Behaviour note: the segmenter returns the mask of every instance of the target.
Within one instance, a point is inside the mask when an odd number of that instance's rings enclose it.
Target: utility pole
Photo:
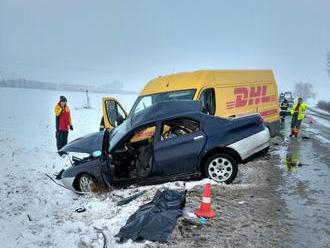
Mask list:
[[[91,108],[90,103],[90,99],[88,95],[88,91],[86,88],[86,108],[89,109]]]

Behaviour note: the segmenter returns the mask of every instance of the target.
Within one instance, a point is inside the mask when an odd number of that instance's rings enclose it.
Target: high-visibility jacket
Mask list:
[[[300,120],[304,119],[307,108],[307,107],[306,103],[302,102],[299,107],[297,111],[296,110],[298,103],[295,103],[293,107],[292,106],[290,113],[291,111],[292,116],[295,112],[298,112],[298,116],[297,119]]]
[[[55,105],[55,109],[56,123],[56,130],[59,131],[68,131],[70,126],[72,126],[71,116],[70,113],[70,109],[68,105],[67,104],[63,110],[59,102],[58,104]]]

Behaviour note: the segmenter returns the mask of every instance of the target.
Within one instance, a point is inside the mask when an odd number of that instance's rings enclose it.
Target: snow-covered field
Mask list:
[[[127,219],[141,205],[152,199],[157,189],[165,187],[174,188],[184,188],[183,183],[178,182],[154,186],[115,190],[111,193],[100,196],[91,195],[79,196],[72,192],[58,186],[45,176],[45,173],[52,174],[62,169],[67,160],[58,156],[56,152],[54,124],[55,120],[53,109],[60,95],[65,95],[71,108],[74,131],[70,133],[69,140],[97,130],[101,116],[101,98],[105,95],[99,94],[90,94],[92,109],[83,109],[86,94],[77,92],[69,92],[0,88],[0,164],[1,168],[0,177],[0,239],[2,248],[11,247],[103,247],[103,236],[94,229],[94,227],[102,229],[107,237],[108,247],[132,247],[144,246],[149,242],[139,243],[128,242],[122,245],[117,244],[113,237],[125,223]],[[116,202],[122,197],[147,188],[148,192],[127,206],[117,207]],[[131,95],[112,95],[122,103],[128,111],[137,96]],[[80,206],[86,207],[86,212],[78,213],[73,210]],[[184,187],[191,187],[202,182],[190,182]]]

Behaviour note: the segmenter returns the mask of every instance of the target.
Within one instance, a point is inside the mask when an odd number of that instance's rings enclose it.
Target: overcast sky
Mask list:
[[[120,0],[116,1],[106,0],[102,1],[80,0],[0,0],[0,78],[21,77],[42,81],[80,83],[104,83],[116,80],[124,82],[126,89],[140,90],[148,80],[161,75],[177,72],[204,69],[273,69],[280,89],[292,89],[295,82],[306,81],[313,83],[319,98],[330,100],[330,81],[326,69],[326,55],[330,48],[330,0],[231,0],[222,1],[192,0],[188,1],[168,0]]]

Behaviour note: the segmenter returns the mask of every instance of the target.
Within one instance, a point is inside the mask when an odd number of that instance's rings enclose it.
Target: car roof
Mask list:
[[[128,135],[134,130],[139,128],[145,125],[148,125],[165,119],[174,118],[185,116],[189,114],[194,114],[198,113],[202,114],[202,105],[200,101],[186,100],[182,100],[178,101],[167,101],[156,103],[144,109],[133,115],[131,115],[121,124],[115,128],[110,131],[110,138],[112,143],[110,149],[111,150],[115,149],[120,142]]]
[[[130,119],[131,129],[145,124],[156,122],[163,119],[179,117],[183,115],[195,113],[201,113],[202,109],[202,105],[200,101],[188,100],[181,100],[177,101],[165,101],[156,103],[145,109],[131,116]]]

